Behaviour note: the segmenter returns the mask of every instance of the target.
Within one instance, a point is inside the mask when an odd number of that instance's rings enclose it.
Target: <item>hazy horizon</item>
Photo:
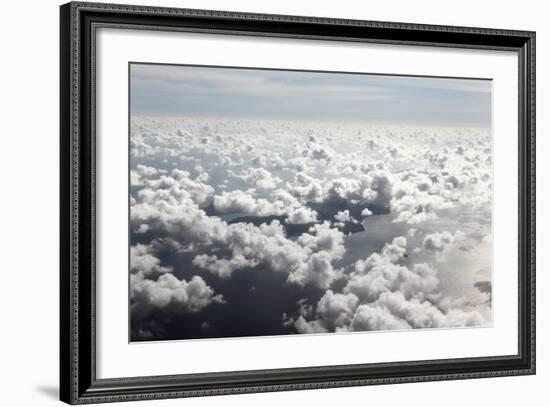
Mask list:
[[[383,125],[408,125],[428,127],[491,128],[491,114],[492,81],[487,79],[463,79],[350,73],[215,67],[132,63],[130,67],[131,93],[131,115],[155,117],[215,117],[231,119],[339,122],[367,123]]]

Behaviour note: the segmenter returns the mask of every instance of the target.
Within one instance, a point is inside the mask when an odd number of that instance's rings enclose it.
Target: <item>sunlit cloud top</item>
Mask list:
[[[246,69],[169,65],[131,64],[130,72],[131,86],[131,115],[230,117],[253,119],[311,120],[345,121],[434,126],[469,127],[491,127],[491,96],[492,84],[491,80],[435,78],[273,70]]]

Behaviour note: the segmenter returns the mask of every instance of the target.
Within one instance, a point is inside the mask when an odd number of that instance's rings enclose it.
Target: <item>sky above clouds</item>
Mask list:
[[[491,128],[491,113],[492,81],[479,79],[459,79],[336,73],[206,67],[178,65],[134,64],[130,66],[131,94],[131,114],[146,116],[178,116],[325,121],[344,121],[406,125]]]

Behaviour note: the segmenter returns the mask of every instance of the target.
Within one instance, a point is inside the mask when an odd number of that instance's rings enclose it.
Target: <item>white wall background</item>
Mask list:
[[[57,404],[58,359],[58,75],[59,0],[28,0],[3,4],[0,28],[0,144],[0,232],[2,263],[0,270],[0,404],[7,406],[41,406]],[[436,406],[493,405],[497,406],[544,405],[550,376],[550,352],[546,346],[550,332],[550,318],[545,312],[550,306],[550,297],[543,294],[549,280],[544,273],[549,257],[545,248],[550,242],[546,226],[550,226],[544,207],[549,204],[550,188],[544,177],[550,170],[550,163],[543,158],[550,149],[547,137],[550,121],[544,113],[549,109],[550,82],[548,78],[550,51],[550,33],[544,1],[495,1],[463,0],[459,2],[390,0],[379,2],[292,0],[263,1],[237,0],[134,1],[129,2],[140,4],[301,15],[533,30],[537,31],[538,183],[538,260],[538,295],[537,308],[538,374],[534,376],[443,382],[215,397],[184,400],[186,406],[253,406],[306,405],[325,406],[343,403]],[[151,402],[147,405],[169,406],[182,405],[181,400]],[[125,403],[126,406],[147,404]]]

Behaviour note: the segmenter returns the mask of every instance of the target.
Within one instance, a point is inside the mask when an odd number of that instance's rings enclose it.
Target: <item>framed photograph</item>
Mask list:
[[[91,403],[517,375],[535,374],[535,32],[520,31],[72,2],[61,7],[61,400],[71,404]]]

